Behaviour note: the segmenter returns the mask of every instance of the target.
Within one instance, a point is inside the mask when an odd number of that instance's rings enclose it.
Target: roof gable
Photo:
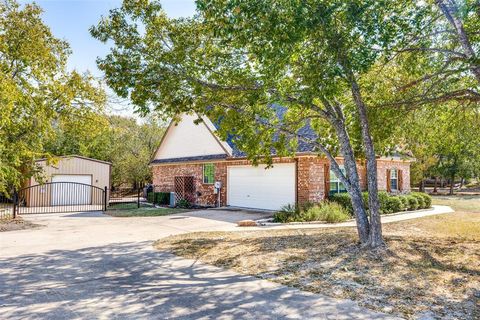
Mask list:
[[[156,160],[161,160],[181,158],[206,157],[214,155],[217,156],[221,155],[230,156],[232,151],[230,146],[224,142],[220,141],[214,134],[215,128],[209,119],[203,118],[203,122],[196,124],[194,122],[199,118],[195,115],[184,114],[178,123],[171,122],[165,134],[155,155],[153,162]]]

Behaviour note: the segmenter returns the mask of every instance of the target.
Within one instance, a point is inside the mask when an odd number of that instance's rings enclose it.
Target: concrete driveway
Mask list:
[[[152,241],[169,235],[195,231],[238,230],[234,222],[246,218],[258,218],[263,214],[247,214],[243,212],[208,210],[173,216],[138,218],[114,218],[97,213],[59,214],[31,216],[26,218],[44,226],[37,229],[0,233],[0,312],[2,319],[30,319],[34,318],[55,319],[224,319],[360,319],[389,318],[385,315],[371,312],[347,300],[337,300],[320,295],[304,292],[267,281],[206,265],[152,249]]]

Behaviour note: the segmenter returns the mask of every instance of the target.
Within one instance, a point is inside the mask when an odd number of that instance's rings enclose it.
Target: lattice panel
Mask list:
[[[193,204],[196,202],[195,187],[195,181],[193,176],[176,176],[174,179],[175,198],[176,202],[180,201],[180,200],[184,199]]]

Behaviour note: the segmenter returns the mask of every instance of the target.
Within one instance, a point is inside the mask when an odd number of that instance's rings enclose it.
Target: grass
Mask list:
[[[267,230],[261,231],[195,233],[174,236],[158,241],[156,247],[186,257],[200,260],[204,262],[299,288],[308,291],[325,294],[334,297],[351,299],[368,308],[409,318],[417,318],[428,312],[436,318],[475,319],[480,317],[480,197],[434,197],[434,204],[451,205],[456,213],[428,217],[384,225],[384,235],[388,249],[372,253],[361,250],[357,244],[355,228]]]
[[[130,207],[123,207],[120,209],[108,210],[107,213],[108,214],[115,217],[139,217],[160,216],[169,215],[179,213],[187,212],[187,209],[169,208],[142,207],[138,208],[137,207],[136,203],[135,206]]]
[[[16,219],[5,218],[1,218],[0,221],[0,232],[12,231],[19,230],[31,229],[36,228],[41,226],[22,219],[21,217],[17,217]]]

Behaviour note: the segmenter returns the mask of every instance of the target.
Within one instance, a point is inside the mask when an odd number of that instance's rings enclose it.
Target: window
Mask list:
[[[213,184],[214,182],[215,169],[214,164],[210,164],[204,164],[203,167],[203,183],[206,184]]]
[[[346,192],[346,190],[344,186],[340,181],[335,174],[333,170],[330,170],[330,194],[332,194]],[[341,171],[345,174],[345,171],[344,166],[340,166]]]
[[[390,187],[391,191],[394,191],[398,190],[398,170],[394,168],[390,170]]]

